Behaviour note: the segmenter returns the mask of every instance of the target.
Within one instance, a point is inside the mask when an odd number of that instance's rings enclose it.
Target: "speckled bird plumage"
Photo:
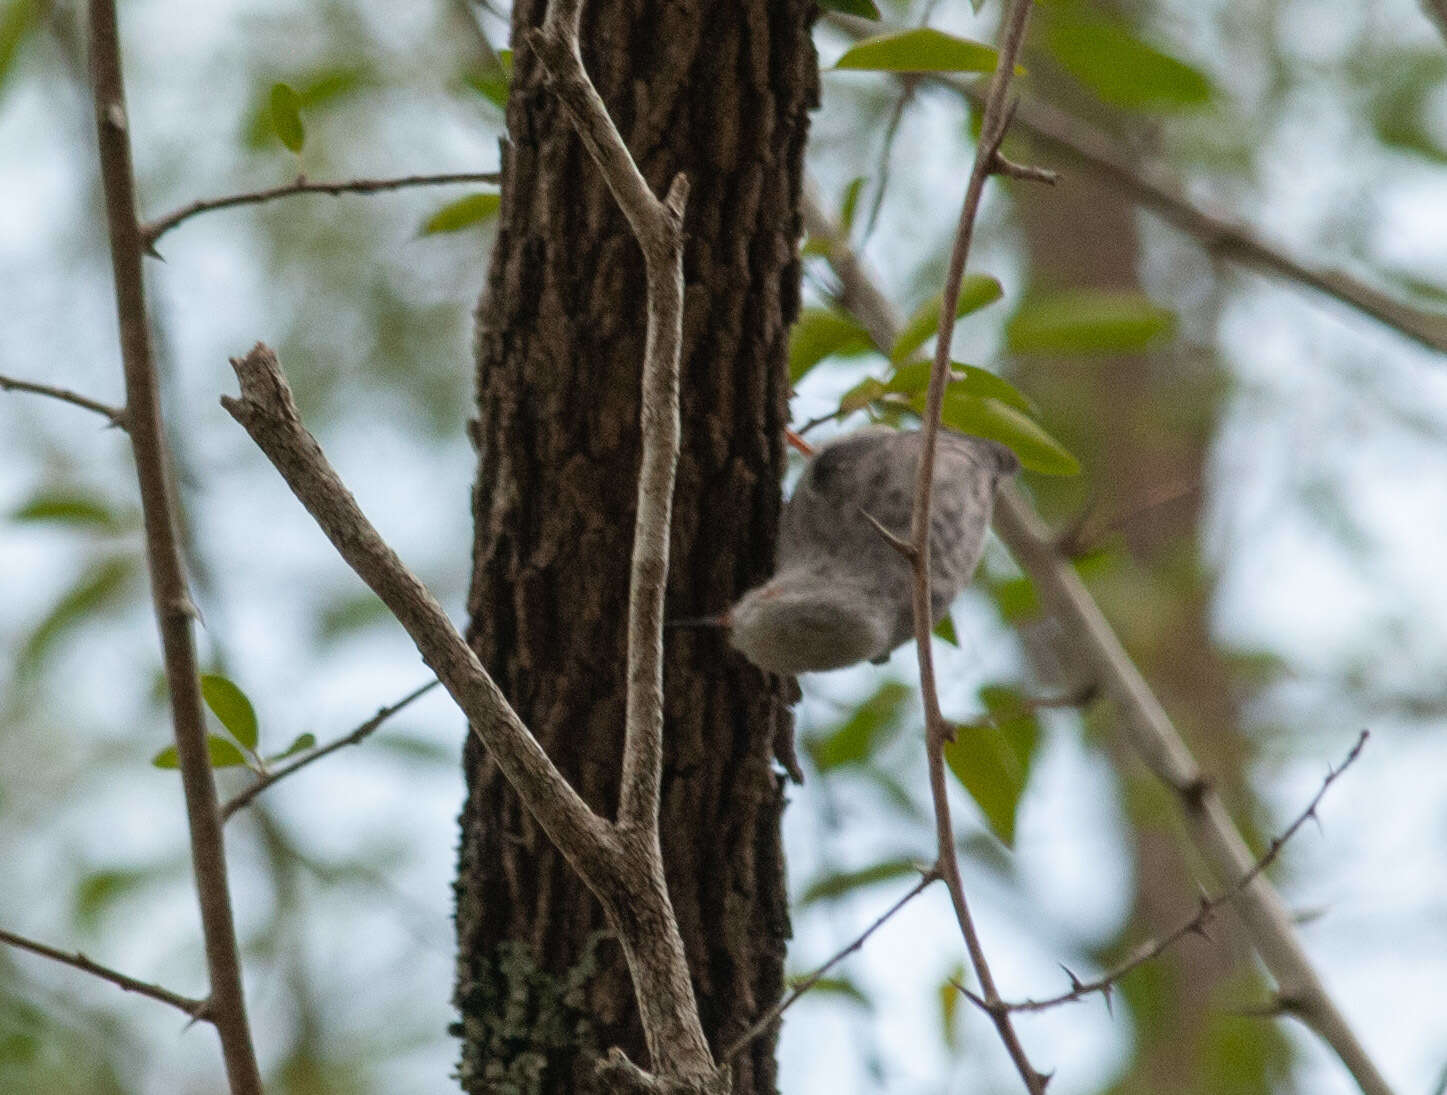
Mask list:
[[[908,538],[922,434],[870,427],[821,446],[806,468],[782,515],[775,573],[765,584],[748,592],[727,614],[731,643],[762,669],[787,674],[837,668],[865,660],[882,661],[895,648],[913,637],[912,574],[909,564],[869,521],[866,513],[902,540]],[[931,612],[936,623],[969,582],[980,559],[998,482],[1018,469],[1016,457],[1002,445],[943,429],[938,437],[931,514]]]

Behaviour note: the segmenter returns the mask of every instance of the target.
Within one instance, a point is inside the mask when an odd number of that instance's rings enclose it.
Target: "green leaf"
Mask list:
[[[993,72],[997,64],[997,51],[985,44],[953,36],[932,28],[918,28],[912,30],[882,35],[862,40],[845,52],[836,64],[835,69],[904,72]]]
[[[810,995],[815,993],[840,997],[872,1011],[873,1001],[853,982],[843,977],[824,977],[812,983],[807,991]],[[806,979],[803,975],[789,978],[791,984],[801,983]]]
[[[216,734],[210,734],[207,738],[207,743],[210,765],[213,769],[248,766],[246,758],[234,743]],[[152,759],[152,766],[163,769],[179,769],[178,754],[175,745],[170,745],[158,752]]]
[[[1210,102],[1214,93],[1210,81],[1202,71],[1142,41],[1126,23],[1078,0],[1052,4],[1042,7],[1044,40],[1047,48],[1067,71],[1107,104],[1136,110],[1189,108]]]
[[[1006,324],[1007,345],[1013,352],[1067,354],[1105,353],[1110,354],[1136,352],[1175,328],[1174,312],[1157,305],[1139,291],[1076,290],[1029,298]]]
[[[844,189],[841,204],[840,222],[842,234],[847,237],[852,228],[859,198],[866,180],[865,176],[857,176]]]
[[[1028,577],[1022,576],[991,584],[986,588],[1004,620],[1010,623],[1019,623],[1039,618],[1041,611],[1040,603],[1032,582]]]
[[[487,221],[496,215],[500,207],[500,194],[483,192],[468,195],[444,206],[429,217],[422,227],[421,234],[425,235],[458,231]]]
[[[948,1050],[953,1051],[958,1047],[959,1037],[955,1019],[958,1012],[958,1005],[962,995],[956,986],[965,976],[963,964],[957,966],[939,985],[937,991],[940,1008],[941,1028],[943,1039]]]
[[[987,370],[958,362],[951,362],[950,382],[946,390],[996,400],[1031,416],[1038,413],[1032,401],[1008,382]],[[914,397],[927,392],[933,362],[919,361],[900,366],[885,386],[885,391]]]
[[[802,908],[822,900],[831,900],[879,883],[911,875],[918,875],[918,869],[914,861],[902,858],[884,861],[858,870],[828,873],[807,886],[798,900],[798,906]]]
[[[904,326],[890,351],[890,360],[897,365],[906,361],[937,332],[940,318],[940,297],[934,297],[921,306]],[[968,274],[962,280],[956,317],[962,317],[980,309],[1000,298],[1004,294],[999,281],[988,275]]]
[[[350,97],[373,82],[371,69],[364,65],[332,66],[292,74],[285,85],[295,89],[299,109],[315,114]],[[267,148],[273,139],[279,139],[279,132],[273,122],[271,106],[271,88],[258,90],[256,101],[251,106],[244,132],[244,139],[248,147],[259,149]]]
[[[839,767],[861,763],[870,757],[889,732],[897,728],[910,692],[908,687],[898,681],[887,681],[868,699],[861,704],[845,722],[828,734],[806,740],[805,748],[817,770],[826,772]]]
[[[286,83],[277,83],[272,86],[269,97],[269,108],[271,125],[275,133],[284,146],[294,153],[301,153],[305,139],[305,133],[300,114],[301,101],[297,92]]]
[[[51,522],[91,527],[113,532],[121,526],[121,522],[105,502],[97,497],[76,492],[56,491],[37,493],[11,513],[11,518],[18,522]]]
[[[513,69],[513,55],[511,50],[503,49],[496,52],[496,64],[488,63],[463,78],[465,83],[499,108],[505,110],[510,91]]]
[[[254,751],[259,740],[258,721],[253,707],[247,696],[234,682],[221,675],[201,675],[200,682],[202,695],[207,705],[226,729],[247,749]]]
[[[104,561],[85,572],[61,598],[25,641],[17,659],[17,666],[22,675],[38,666],[49,654],[58,640],[73,627],[102,612],[121,603],[137,570],[136,559],[129,557],[116,557]]]
[[[873,0],[819,0],[818,6],[821,10],[838,12],[873,20],[880,20],[881,12]]]
[[[951,615],[946,613],[935,627],[932,633],[950,646],[959,647],[959,641]]]
[[[93,872],[84,876],[78,884],[73,902],[75,918],[79,926],[88,931],[95,930],[108,906],[156,880],[157,872],[153,870],[133,870],[111,869]]]
[[[4,87],[13,70],[15,60],[23,43],[41,24],[40,16],[45,7],[39,0],[10,0],[0,11],[0,90]]]
[[[791,334],[789,356],[790,383],[796,383],[821,360],[832,355],[856,355],[871,350],[873,345],[867,333],[855,319],[824,307],[804,309]]]
[[[268,758],[269,761],[282,760],[314,748],[317,740],[314,734],[308,732],[300,735],[283,751]]]
[[[965,724],[958,727],[955,741],[944,746],[947,766],[980,808],[993,832],[1008,846],[1013,845],[1017,812],[1039,744],[1040,728],[1035,714],[1015,691],[1001,686],[988,686],[979,693],[991,713],[990,722]]]
[[[1017,408],[994,398],[973,395],[952,385],[945,393],[942,415],[943,424],[964,433],[1000,442],[1013,450],[1023,467],[1041,474],[1055,476],[1071,476],[1079,473],[1080,467],[1075,458],[1039,424]],[[923,410],[925,396],[919,395],[914,402],[917,410]]]

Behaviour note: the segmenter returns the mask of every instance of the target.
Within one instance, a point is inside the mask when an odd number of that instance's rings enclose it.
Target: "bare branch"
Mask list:
[[[248,806],[260,794],[279,781],[345,747],[359,744],[383,725],[389,718],[438,685],[439,681],[433,680],[419,687],[392,704],[381,707],[373,716],[345,735],[296,757],[284,765],[261,774],[253,784],[230,799],[221,807],[220,815],[223,823],[227,821],[238,811]]]
[[[220,1040],[231,1095],[261,1095],[261,1080],[246,1013],[215,785],[208,754],[207,737],[191,623],[195,610],[190,601],[175,525],[174,501],[167,467],[157,379],[152,357],[142,270],[143,241],[137,221],[134,182],[114,0],[90,0],[90,55],[101,172],[106,204],[126,395],[127,422],[141,494],[147,559],[169,693],[210,984],[210,1012]]]
[[[821,981],[830,971],[847,957],[861,949],[868,939],[931,884],[941,877],[936,867],[923,872],[918,882],[848,944],[810,974],[798,981],[784,998],[769,1009],[721,1054],[721,1060],[726,1062],[731,1060],[758,1036],[770,1029],[797,1000]]]
[[[375,531],[300,419],[290,390],[273,351],[260,343],[244,358],[231,360],[241,385],[241,398],[222,397],[222,406],[244,427],[347,562],[387,606],[413,639],[426,663],[469,718],[472,727],[535,818],[584,879],[597,881],[597,870],[584,861],[609,853],[606,823],[591,811],[552,763],[518,717],[438,603]]]
[[[44,396],[88,410],[107,418],[111,426],[126,429],[126,414],[125,409],[100,402],[67,389],[0,375],[0,391],[18,391]]]
[[[912,552],[914,624],[926,726],[926,750],[936,823],[937,854],[936,869],[947,885],[966,948],[986,1002],[993,1004],[1000,997],[962,887],[946,785],[944,746],[954,735],[940,710],[932,657],[930,518],[936,447],[945,390],[950,378],[950,350],[962,279],[985,181],[998,168],[998,152],[1014,110],[1007,102],[1009,86],[1023,42],[1031,0],[1012,0],[1007,6],[995,73],[991,80],[983,115],[980,140],[966,190],[942,296],[938,334],[924,414],[921,452],[916,480],[910,534]],[[1032,1066],[1014,1029],[1009,1013],[992,1008],[988,1013],[1030,1095],[1043,1095],[1048,1078]]]
[[[1222,884],[1229,885],[1250,870],[1255,860],[1215,793],[1211,790],[1166,712],[1124,650],[1068,558],[1060,553],[1048,529],[1019,492],[1006,486],[996,497],[994,528],[1033,583],[1089,675],[1115,703],[1132,746],[1153,773],[1176,792],[1192,840]],[[1258,875],[1234,899],[1259,955],[1287,998],[1297,1002],[1296,1013],[1334,1050],[1367,1095],[1390,1095],[1390,1088],[1323,984],[1303,949],[1287,909],[1267,880]],[[897,336],[901,323],[882,291],[807,189],[804,211],[809,233],[828,243],[830,263],[841,282],[840,304],[861,322],[878,348],[887,354]]]
[[[209,1001],[180,995],[153,983],[145,982],[93,961],[80,952],[65,952],[21,935],[0,928],[0,942],[50,959],[77,969],[116,985],[126,991],[136,993],[169,1005],[181,1011],[193,1020],[215,1022],[209,1011]]]
[[[1214,896],[1202,898],[1195,914],[1169,933],[1142,945],[1130,958],[1097,979],[1082,982],[1071,973],[1072,986],[1069,992],[1038,1000],[1000,1001],[996,1005],[1012,1012],[1038,1012],[1080,1000],[1097,993],[1108,998],[1113,987],[1125,976],[1140,966],[1157,958],[1188,935],[1204,935],[1207,925],[1220,907],[1232,901],[1276,860],[1285,845],[1316,812],[1331,785],[1358,759],[1370,735],[1364,729],[1340,766],[1329,770],[1321,785],[1306,807],[1280,835],[1274,838],[1252,867],[1231,886]]]
[[[501,174],[494,172],[417,175],[394,178],[312,182],[301,176],[289,184],[210,199],[197,200],[140,227],[144,250],[155,257],[155,245],[161,237],[184,222],[196,216],[217,210],[264,203],[275,199],[308,193],[321,193],[335,196],[347,193],[367,194],[416,187],[471,183],[497,184]]]

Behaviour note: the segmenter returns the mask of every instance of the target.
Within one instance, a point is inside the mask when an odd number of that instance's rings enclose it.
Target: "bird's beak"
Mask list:
[[[682,628],[705,629],[728,629],[731,625],[730,614],[726,611],[712,616],[666,620],[664,624],[665,628],[674,629]]]

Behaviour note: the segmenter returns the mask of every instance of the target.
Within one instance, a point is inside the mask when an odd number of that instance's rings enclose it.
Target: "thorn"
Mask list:
[[[858,511],[894,549],[912,563],[918,558],[918,553],[914,545],[894,534],[873,516],[862,508]]]
[[[806,457],[813,456],[816,450],[798,433],[786,426],[785,431],[785,439],[788,444]]]
[[[1058,963],[1067,976],[1071,986],[1072,992],[1080,992],[1084,987],[1083,983],[1073,971],[1063,963]]]
[[[1100,990],[1104,1000],[1108,1015],[1113,1018],[1113,996],[1114,986],[1109,981],[1105,982]]]
[[[1020,164],[1010,160],[997,151],[994,156],[991,169],[993,173],[1052,186],[1056,185],[1059,180],[1059,174],[1053,170],[1033,165]]]

